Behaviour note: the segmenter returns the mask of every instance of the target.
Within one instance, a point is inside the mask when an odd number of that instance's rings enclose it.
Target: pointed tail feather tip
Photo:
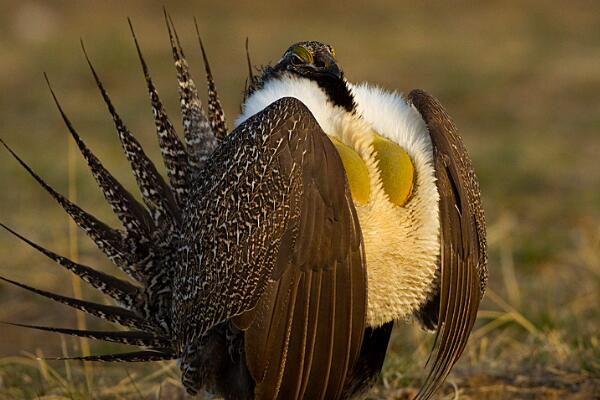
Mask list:
[[[77,360],[84,361],[116,362],[142,362],[157,361],[172,360],[176,358],[175,356],[171,354],[153,351],[140,351],[138,352],[120,353],[88,356],[72,357],[38,357],[37,360],[54,361]]]
[[[38,289],[10,279],[0,276],[1,280],[57,302],[82,311],[86,313],[102,319],[122,325],[144,330],[148,327],[148,323],[135,313],[129,310],[119,307],[96,303],[77,299]]]
[[[145,78],[151,102],[152,109],[154,116],[158,140],[163,160],[171,186],[177,195],[178,204],[183,204],[188,194],[189,164],[185,150],[181,141],[176,133],[173,125],[167,115],[157,90],[150,76],[148,67],[131,24],[132,33],[139,58]]]
[[[104,331],[84,330],[34,325],[0,321],[3,324],[18,327],[68,335],[79,337],[85,337],[91,339],[142,347],[146,347],[156,351],[162,350],[167,351],[171,347],[170,342],[167,338],[158,336],[142,331]]]
[[[84,52],[86,59],[101,95],[112,118],[116,129],[124,152],[129,162],[144,202],[150,210],[154,210],[154,219],[157,220],[162,216],[167,215],[173,219],[176,213],[175,200],[170,189],[156,168],[154,164],[146,154],[138,141],[128,129],[117,112],[92,63],[87,54]],[[149,222],[150,227],[153,224]]]
[[[227,134],[226,120],[223,108],[220,102],[215,82],[213,77],[208,59],[199,31],[197,20],[194,19],[196,31],[202,54],[206,75],[208,90],[208,104],[209,118],[213,132],[220,142]]]

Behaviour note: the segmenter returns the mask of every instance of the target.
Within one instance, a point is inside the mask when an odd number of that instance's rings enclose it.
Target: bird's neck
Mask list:
[[[325,89],[326,82],[318,82],[289,73],[283,73],[275,71],[268,66],[263,72],[262,76],[248,91],[242,107],[242,113],[235,122],[237,126],[251,116],[259,112],[273,102],[284,97],[294,97],[303,102],[309,109],[321,127],[326,133],[331,134],[335,129],[335,121],[342,117],[358,119],[358,115],[354,113],[355,105],[352,92],[347,83],[343,81],[337,85],[330,85]]]
[[[304,78],[293,74],[287,71],[281,71],[267,65],[262,71],[261,76],[251,83],[245,94],[245,98],[249,97],[255,92],[261,89],[269,83],[287,79],[289,77],[293,77],[301,81],[312,82],[316,83],[320,89],[324,92],[329,102],[334,106],[343,108],[345,111],[354,113],[356,109],[356,104],[352,93],[347,83],[344,79],[337,79],[326,76],[318,77],[311,79]]]
[[[354,98],[345,80],[341,79],[333,79],[329,77],[323,77],[315,79],[315,81],[326,94],[329,100],[333,105],[341,107],[350,112],[354,112],[356,109]]]

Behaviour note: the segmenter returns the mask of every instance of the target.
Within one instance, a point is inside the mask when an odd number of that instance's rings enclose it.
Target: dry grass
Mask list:
[[[417,86],[438,96],[460,127],[480,177],[489,226],[490,258],[490,287],[467,351],[452,373],[439,398],[456,399],[587,399],[600,393],[600,174],[598,159],[600,152],[600,22],[593,2],[570,2],[568,6],[541,2],[447,5],[403,4],[379,2],[320,2],[289,5],[258,5],[253,2],[238,2],[235,7],[221,2],[186,5],[174,1],[167,4],[177,23],[197,78],[203,76],[190,16],[197,15],[229,116],[236,114],[245,77],[243,42],[249,36],[255,62],[271,62],[291,42],[312,37],[333,43],[349,78],[354,81],[366,80],[405,92]],[[43,83],[41,72],[47,70],[62,101],[83,136],[113,173],[131,189],[134,183],[109,120],[81,57],[78,40],[82,36],[122,115],[154,159],[159,159],[143,82],[124,18],[132,16],[152,71],[173,118],[178,114],[174,75],[159,3],[109,1],[99,3],[65,1],[56,3],[0,1],[0,134],[54,186],[67,193],[67,136]],[[0,328],[0,399],[175,398],[181,395],[174,365],[95,366],[89,387],[79,363],[37,362],[30,354],[79,354],[78,341],[4,326]],[[0,220],[60,253],[69,254],[68,222],[59,209],[4,152],[0,159]],[[409,324],[400,323],[396,329],[380,382],[371,397],[407,399],[418,385],[431,338]],[[70,294],[70,276],[5,233],[0,233],[0,274],[38,286]],[[75,327],[75,316],[71,311],[5,285],[0,285],[0,320]],[[115,222],[79,157],[76,177],[80,203],[111,223]],[[108,271],[113,271],[86,239],[80,239],[80,261]],[[93,343],[92,352],[107,352],[117,347]],[[95,292],[84,287],[85,297],[99,299]],[[97,320],[87,319],[91,328],[100,326]]]

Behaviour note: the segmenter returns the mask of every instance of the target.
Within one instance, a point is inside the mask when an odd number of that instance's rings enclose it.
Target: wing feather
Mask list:
[[[408,97],[410,102],[420,113],[427,125],[432,142],[438,190],[440,194],[440,209],[441,239],[439,310],[427,309],[429,313],[438,311],[435,315],[426,315],[426,320],[437,322],[437,330],[430,369],[417,398],[422,399],[429,399],[444,380],[462,353],[474,324],[478,308],[485,289],[487,277],[487,263],[485,233],[485,221],[481,205],[479,187],[467,152],[455,126],[437,99],[420,90],[413,90]]]
[[[188,254],[203,254],[201,259],[187,259],[175,281],[183,285],[175,290],[187,296],[179,296],[178,308],[190,311],[190,317],[178,323],[178,345],[182,354],[182,373],[186,376],[186,366],[194,363],[186,357],[186,346],[218,323],[230,319],[245,332],[245,355],[248,368],[256,383],[255,394],[256,399],[335,398],[340,396],[345,382],[359,355],[365,326],[366,296],[366,270],[361,232],[341,161],[333,145],[321,129],[308,109],[297,99],[285,98],[279,100],[249,120],[225,138],[205,166],[203,183],[197,192],[201,199],[195,217],[185,222],[185,237],[199,246]],[[219,216],[209,216],[214,205],[202,203],[217,198]],[[226,247],[226,251],[219,252],[218,245]],[[221,258],[212,258],[210,254],[221,254]],[[212,195],[202,198],[204,192]]]

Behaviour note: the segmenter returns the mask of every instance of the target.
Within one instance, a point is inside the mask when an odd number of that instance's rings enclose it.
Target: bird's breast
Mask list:
[[[365,205],[373,201],[386,201],[397,207],[403,207],[410,199],[413,192],[415,177],[415,170],[409,154],[399,145],[383,137],[371,129],[362,129],[362,132],[346,134],[328,135],[335,146],[342,161],[346,174],[353,199],[357,205]],[[361,136],[360,140],[347,140],[357,136]],[[346,137],[346,142],[342,141]]]
[[[436,205],[427,201],[427,193],[423,191],[423,177],[418,174],[415,162],[405,148],[381,135],[366,122],[345,118],[331,125],[336,128],[327,133],[338,152],[343,164],[360,223],[364,242],[367,265],[368,289],[368,301],[367,320],[369,326],[375,327],[394,319],[404,318],[416,310],[432,293],[438,252],[437,233],[430,230],[430,218],[436,211],[428,208]]]

